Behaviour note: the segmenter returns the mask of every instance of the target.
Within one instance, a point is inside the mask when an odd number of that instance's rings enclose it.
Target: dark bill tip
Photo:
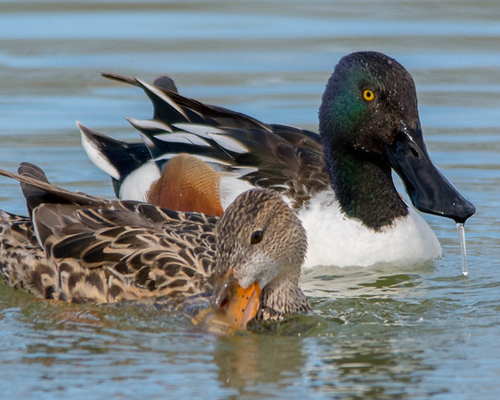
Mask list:
[[[387,147],[387,151],[392,167],[401,178],[413,204],[421,212],[447,217],[458,223],[463,223],[477,211],[473,204],[462,196],[459,192],[438,169],[431,160],[424,144],[420,127],[412,130],[402,123],[400,132],[392,145]]]

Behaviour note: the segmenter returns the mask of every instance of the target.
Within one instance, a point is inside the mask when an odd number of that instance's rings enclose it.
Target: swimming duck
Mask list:
[[[276,190],[297,213],[307,232],[309,246],[305,265],[367,266],[375,264],[410,265],[438,258],[443,254],[438,240],[427,224],[396,190],[391,174],[392,169],[400,176],[415,208],[423,212],[447,217],[462,223],[475,213],[475,207],[461,195],[431,161],[424,142],[419,118],[414,81],[405,68],[394,59],[378,52],[357,52],[343,57],[336,66],[323,95],[319,113],[319,135],[313,132],[284,125],[266,124],[246,115],[216,106],[207,105],[180,95],[177,90],[111,74],[103,74],[107,77],[141,87],[154,105],[154,115],[152,120],[129,119],[130,123],[140,131],[144,144],[124,144],[80,125],[83,145],[92,161],[113,178],[118,197],[142,199],[171,157],[179,153],[190,153],[207,162],[220,176],[218,182],[221,204],[224,209],[241,191],[254,187],[264,187]],[[123,146],[138,146],[144,158],[134,164],[129,161],[138,151]],[[147,159],[147,149],[152,159]]]
[[[153,205],[131,201],[112,201],[78,192],[73,193],[50,184],[42,170],[33,164],[22,163],[18,174],[0,170],[0,174],[20,181],[27,204],[30,217],[20,217],[0,210],[0,267],[5,281],[11,286],[24,289],[37,297],[79,303],[109,303],[150,298],[161,299],[167,298],[179,302],[195,297],[211,295],[212,312],[206,317],[213,321],[227,320],[230,326],[244,329],[249,319],[274,320],[291,313],[308,311],[309,307],[305,296],[298,286],[301,265],[305,256],[307,244],[305,231],[296,215],[275,191],[258,189],[244,192],[226,210],[220,219],[200,213],[186,213],[167,210]]]

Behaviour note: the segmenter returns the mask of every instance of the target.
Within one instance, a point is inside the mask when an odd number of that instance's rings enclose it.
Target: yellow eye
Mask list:
[[[368,89],[367,89],[363,91],[363,97],[366,101],[370,102],[374,100],[375,96],[372,90]]]

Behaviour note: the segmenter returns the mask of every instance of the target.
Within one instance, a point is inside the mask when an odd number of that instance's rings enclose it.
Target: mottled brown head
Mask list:
[[[308,311],[309,307],[305,296],[298,285],[301,267],[305,257],[307,246],[306,233],[295,213],[287,206],[278,193],[270,190],[254,189],[241,194],[226,210],[216,226],[216,275],[212,303],[213,309],[200,318],[201,326],[208,327],[211,331],[226,332],[246,328],[249,321],[253,319],[264,320],[278,319],[284,314]]]
[[[239,196],[227,209],[217,224],[216,231],[217,266],[216,270],[217,276],[224,276],[232,267],[234,276],[242,287],[247,287],[253,282],[258,282],[262,289],[276,277],[294,279],[300,277],[300,268],[304,260],[307,247],[306,233],[295,213],[286,205],[278,193],[268,190],[256,190],[248,191]]]

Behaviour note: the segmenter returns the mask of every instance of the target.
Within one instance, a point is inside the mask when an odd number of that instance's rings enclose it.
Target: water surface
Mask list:
[[[113,306],[71,306],[40,301],[0,283],[0,384],[4,398],[62,399],[71,398],[257,398],[495,399],[500,396],[500,278],[497,271],[499,251],[498,200],[500,177],[500,3],[486,0],[452,1],[276,1],[14,1],[0,1],[0,167],[14,170],[21,161],[32,161],[45,169],[50,179],[62,187],[112,197],[110,180],[90,163],[81,147],[75,119],[97,130],[124,140],[137,140],[137,135],[123,117],[148,118],[151,114],[151,106],[140,90],[102,79],[98,72],[109,71],[152,81],[158,74],[170,74],[183,94],[243,112],[265,121],[292,124],[317,131],[317,111],[324,85],[339,58],[355,50],[383,51],[400,61],[412,74],[416,82],[424,133],[432,158],[479,211],[466,225],[470,277],[461,277],[460,247],[453,221],[425,216],[443,245],[444,257],[434,263],[410,268],[322,268],[304,273],[302,284],[313,306],[312,314],[291,320],[270,332],[219,338],[194,330],[186,319],[147,307]],[[25,213],[18,185],[3,178],[0,184],[0,207],[10,212]]]

